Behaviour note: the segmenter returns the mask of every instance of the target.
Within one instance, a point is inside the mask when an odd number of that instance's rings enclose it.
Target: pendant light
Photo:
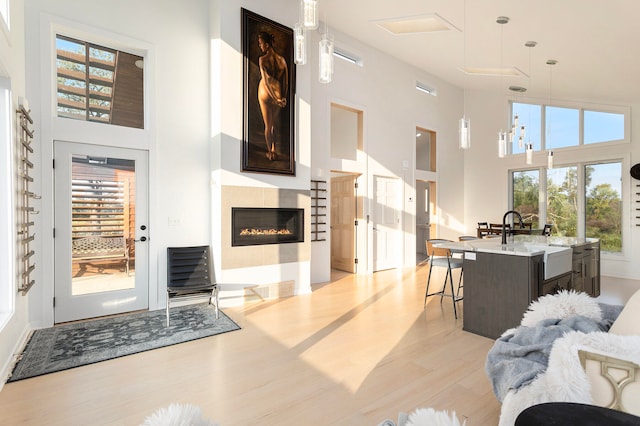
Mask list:
[[[297,23],[294,27],[294,62],[299,65],[302,65],[306,64],[307,56],[307,43],[306,30],[303,24]]]
[[[499,158],[503,158],[506,156],[507,146],[507,137],[506,132],[500,131],[498,133],[498,154]]]
[[[527,165],[531,165],[533,161],[533,145],[530,143],[526,145],[525,156]]]
[[[334,45],[333,36],[329,34],[325,23],[325,31],[319,43],[319,83],[329,83],[332,81],[333,69],[333,61]]]
[[[551,149],[551,126],[550,119],[549,121],[546,113],[545,115],[545,120],[547,123],[547,149],[548,147],[547,165],[548,169],[553,169],[554,165],[554,161],[553,152]],[[551,106],[552,90],[552,66],[557,64],[557,60],[550,59],[546,62],[549,67],[549,100],[547,108]]]
[[[466,117],[466,90],[463,89],[463,117],[459,121],[459,147],[462,149],[470,149],[470,121]],[[466,69],[466,0],[464,0],[463,5],[463,69]]]
[[[529,87],[531,87],[531,75],[533,72],[531,66],[531,57],[533,50],[533,48],[537,46],[539,42],[533,41],[527,41],[524,45],[529,48]],[[521,150],[523,148],[524,144],[525,133],[526,133],[524,125],[520,129],[520,137],[518,140],[518,146]],[[528,111],[528,119],[531,120],[531,106],[529,106]],[[533,150],[533,146],[531,143],[531,137],[529,137],[529,145],[532,145],[532,152]]]
[[[470,149],[470,123],[468,119],[467,120],[464,115],[459,121],[459,147],[462,149]]]
[[[500,87],[502,88],[503,77],[504,73],[503,64],[504,37],[503,32],[503,26],[509,22],[509,17],[503,16],[499,16],[496,20],[497,23],[501,25],[501,45],[500,68]],[[501,130],[498,133],[498,156],[501,158],[505,157],[507,153],[507,147],[506,143],[507,139],[507,134]]]
[[[302,22],[301,22],[305,29],[315,30],[319,27],[317,8],[317,0],[300,0],[300,7],[302,11]]]
[[[525,124],[520,124],[519,118],[516,112],[509,134],[509,142],[514,142],[516,134],[518,134],[518,145],[520,149],[524,149],[524,141],[526,130]],[[514,100],[513,104],[518,103],[518,94],[526,92],[527,88],[520,86],[509,86],[509,90],[516,94]]]

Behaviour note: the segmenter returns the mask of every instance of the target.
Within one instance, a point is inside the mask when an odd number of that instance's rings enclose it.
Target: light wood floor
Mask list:
[[[4,385],[0,395],[0,425],[137,425],[157,409],[175,402],[196,404],[203,410],[204,416],[225,426],[238,425],[375,425],[387,418],[397,420],[398,411],[410,412],[419,407],[455,410],[460,420],[467,419],[467,426],[497,425],[499,406],[484,372],[485,357],[493,341],[461,330],[463,319],[454,320],[450,298],[441,305],[438,298],[430,298],[426,311],[423,306],[427,267],[419,266],[411,269],[385,271],[364,277],[336,273],[331,283],[315,286],[312,294],[267,301],[252,301],[244,306],[226,308],[225,312],[241,326],[242,330]]]

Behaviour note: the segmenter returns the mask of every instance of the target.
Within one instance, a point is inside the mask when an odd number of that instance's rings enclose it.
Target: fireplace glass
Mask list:
[[[232,208],[232,246],[242,246],[272,244],[295,243],[304,241],[304,209],[292,208]]]

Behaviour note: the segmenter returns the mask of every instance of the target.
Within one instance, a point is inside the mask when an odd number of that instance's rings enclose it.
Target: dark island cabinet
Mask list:
[[[477,252],[473,256],[465,255],[464,266],[464,311],[463,330],[494,339],[500,336],[505,330],[518,326],[530,302],[538,297],[539,291],[539,284],[543,279],[543,255],[525,256]]]
[[[543,295],[571,289],[584,292],[594,297],[600,295],[600,252],[599,241],[572,245],[572,270],[564,274],[545,280],[543,255],[524,256],[486,252],[466,252],[464,263],[464,309],[463,330],[494,339],[498,338],[507,330],[518,326],[530,303]]]
[[[584,292],[594,297],[600,296],[600,247],[599,242],[590,242],[583,244],[577,245],[573,247],[572,265],[571,289]]]

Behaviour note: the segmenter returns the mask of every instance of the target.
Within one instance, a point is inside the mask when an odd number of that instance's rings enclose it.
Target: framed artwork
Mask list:
[[[295,175],[294,131],[295,127],[294,115],[295,107],[295,65],[293,59],[293,30],[243,8],[241,12],[241,19],[243,66],[243,126],[242,171]]]

